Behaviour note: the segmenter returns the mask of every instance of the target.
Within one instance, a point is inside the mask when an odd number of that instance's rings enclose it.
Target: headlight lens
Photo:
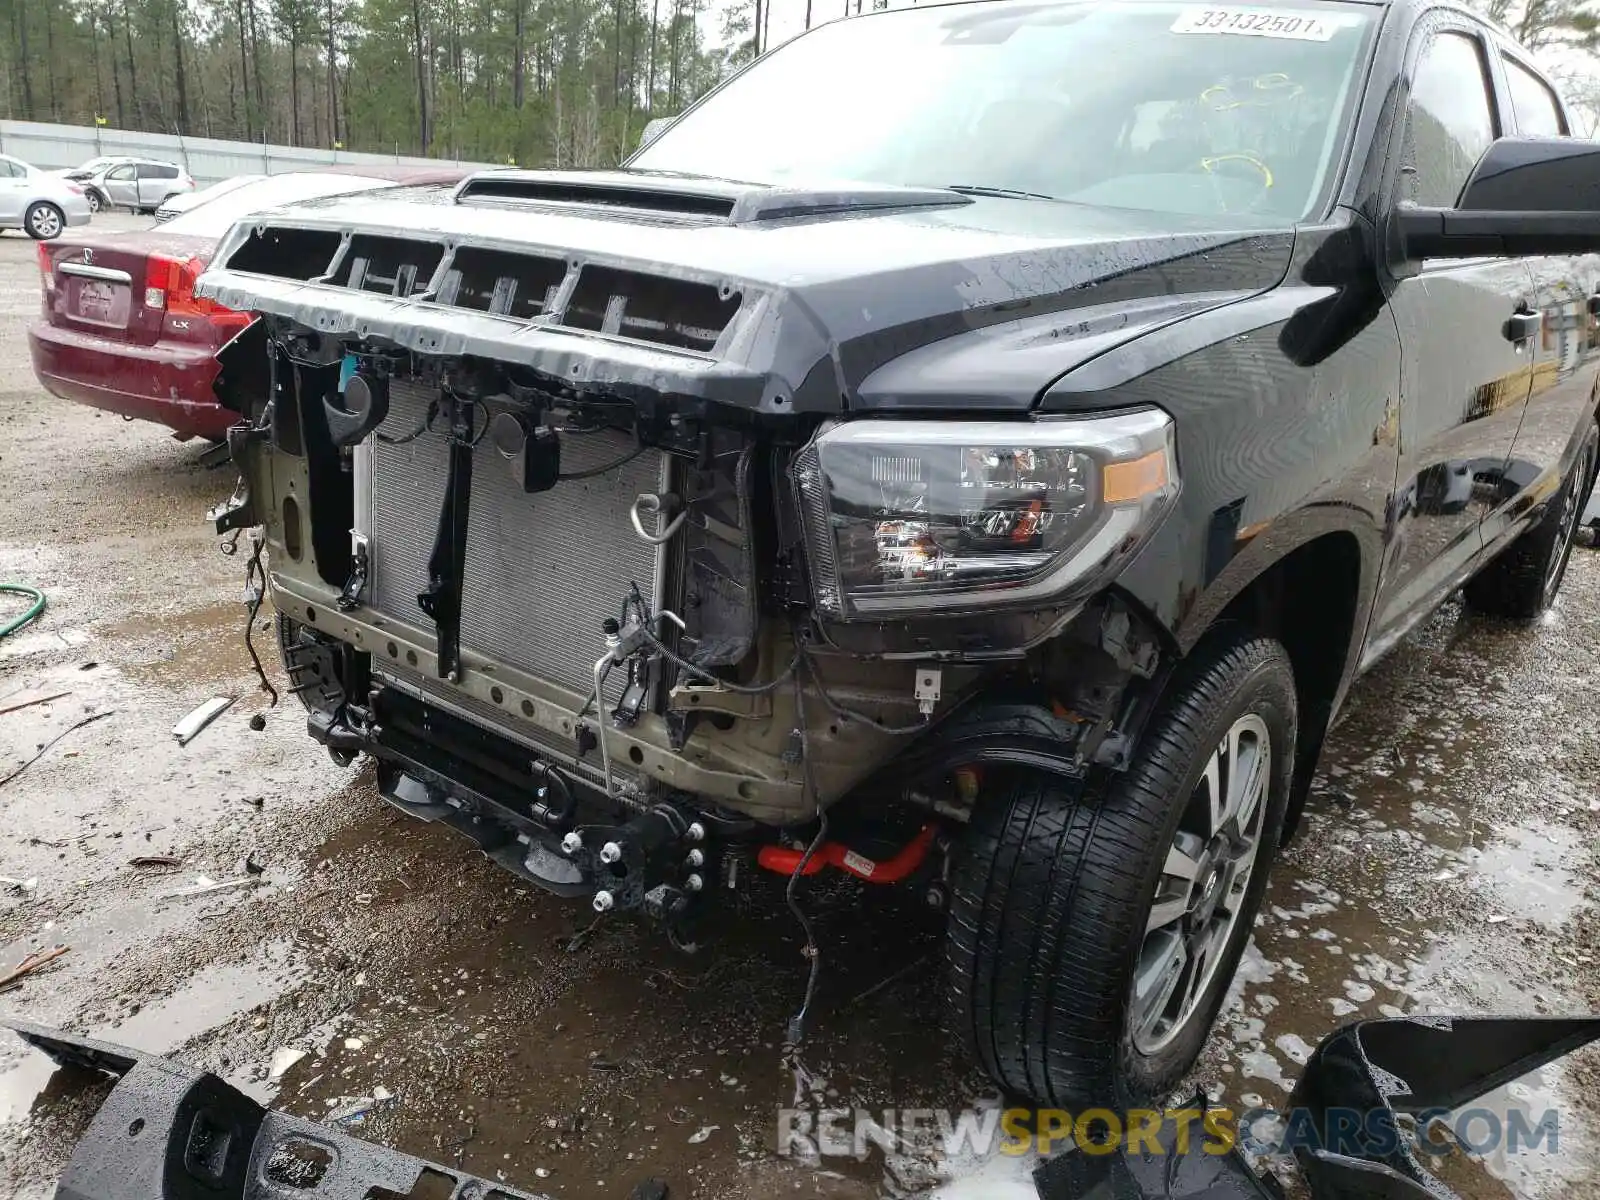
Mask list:
[[[808,528],[816,604],[824,613],[844,620],[1055,603],[1098,581],[1136,549],[1178,493],[1170,417],[1155,409],[1108,416],[1003,422],[857,420],[828,427],[795,458],[794,479]]]

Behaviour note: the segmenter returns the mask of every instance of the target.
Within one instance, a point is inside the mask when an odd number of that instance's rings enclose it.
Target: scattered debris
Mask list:
[[[602,913],[586,926],[573,935],[565,944],[564,948],[567,953],[576,952],[587,940],[592,933],[600,924],[605,917]]]
[[[72,694],[69,690],[43,695],[38,695],[9,703],[4,707],[0,707],[0,715],[5,715],[17,711],[67,697]]]
[[[346,1098],[346,1102],[336,1108],[327,1118],[330,1123],[343,1126],[358,1125],[364,1123],[367,1117],[394,1104],[394,1096],[384,1088],[375,1086],[372,1094],[350,1100]]]
[[[91,660],[80,664],[77,670],[84,671],[89,671],[98,668],[99,664],[97,661]]]
[[[240,875],[259,876],[265,872],[265,866],[256,861],[254,857],[255,851],[252,850],[241,859],[237,868]]]
[[[859,994],[845,1005],[845,1009],[851,1008],[926,965],[930,956],[924,955],[897,970]]]
[[[667,1200],[668,1194],[667,1185],[654,1178],[648,1178],[635,1186],[630,1193],[628,1200]]]
[[[1438,882],[1444,882],[1454,878],[1456,874],[1448,869],[1442,869],[1432,876],[1433,881]]]
[[[208,894],[225,890],[254,885],[260,880],[256,877],[244,877],[221,881],[215,881],[203,875],[196,876],[196,883],[189,887],[178,889],[158,894],[158,898],[184,898]]]
[[[183,864],[183,860],[167,855],[140,855],[129,860],[129,865],[138,868],[154,867],[165,868],[180,868]]]
[[[277,1082],[297,1063],[308,1056],[308,1051],[290,1047],[282,1047],[275,1051],[270,1061],[267,1079],[271,1082]]]
[[[73,732],[103,718],[111,715],[116,710],[107,710],[83,718],[64,730],[42,746],[34,756],[23,763],[9,774],[0,778],[0,787],[13,781],[36,762],[57,743]]]
[[[714,1125],[703,1126],[688,1138],[689,1144],[700,1144],[706,1142],[711,1136],[713,1132],[718,1130],[721,1126],[713,1124]]]
[[[258,732],[265,730],[266,726],[266,719],[264,715],[260,713],[256,713],[251,716],[247,725],[251,731]]]
[[[351,1037],[344,1039],[343,1045],[346,1050],[355,1051],[359,1051],[364,1048],[364,1043],[363,1039],[356,1037]]]
[[[1487,923],[1492,924],[1497,924],[1505,922],[1509,918],[1502,914],[1495,914],[1487,917]]]
[[[236,696],[223,696],[210,699],[188,713],[175,725],[172,731],[180,746],[186,745],[192,740],[224,711],[234,703]]]
[[[0,976],[0,991],[5,991],[17,986],[27,976],[67,953],[71,947],[64,945],[57,945],[48,950],[35,951],[27,956],[11,971]]]
[[[0,875],[0,887],[24,893],[31,893],[36,889],[38,882],[37,876],[24,880]]]

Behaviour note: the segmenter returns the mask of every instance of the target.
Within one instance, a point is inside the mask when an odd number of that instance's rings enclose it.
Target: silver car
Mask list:
[[[67,227],[89,224],[91,209],[83,186],[55,174],[44,172],[18,159],[0,155],[0,229],[20,228],[39,241],[58,237]]]
[[[219,197],[268,177],[261,173],[234,176],[201,189],[172,196],[162,203],[154,215],[157,223],[162,223],[199,205],[211,202]]]
[[[106,168],[84,184],[96,209],[115,207],[125,208],[138,212],[153,212],[171,197],[194,190],[195,182],[186,170],[174,163],[145,159],[124,160]]]

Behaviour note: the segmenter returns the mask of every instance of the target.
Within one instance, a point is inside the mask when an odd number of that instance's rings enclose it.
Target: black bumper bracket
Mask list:
[[[369,1197],[449,1196],[523,1200],[549,1200],[347,1136],[329,1128],[268,1110],[211,1073],[169,1060],[24,1021],[0,1022],[60,1064],[120,1077],[70,1158],[55,1192],[57,1200],[164,1200],[202,1196],[212,1200],[273,1200],[291,1194],[299,1200],[365,1200]]]
[[[472,480],[473,405],[445,394],[443,409],[450,421],[450,444],[446,487],[439,514],[436,536],[428,564],[428,587],[418,597],[419,608],[435,623],[438,675],[453,682],[460,682],[460,625],[462,588],[468,533],[468,520]]]

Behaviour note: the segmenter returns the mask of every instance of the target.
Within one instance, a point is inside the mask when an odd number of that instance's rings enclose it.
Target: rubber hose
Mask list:
[[[42,591],[32,586],[18,583],[0,583],[0,593],[7,593],[24,596],[30,599],[31,603],[24,613],[5,624],[0,626],[0,639],[11,635],[41,615],[46,607],[46,597]]]

